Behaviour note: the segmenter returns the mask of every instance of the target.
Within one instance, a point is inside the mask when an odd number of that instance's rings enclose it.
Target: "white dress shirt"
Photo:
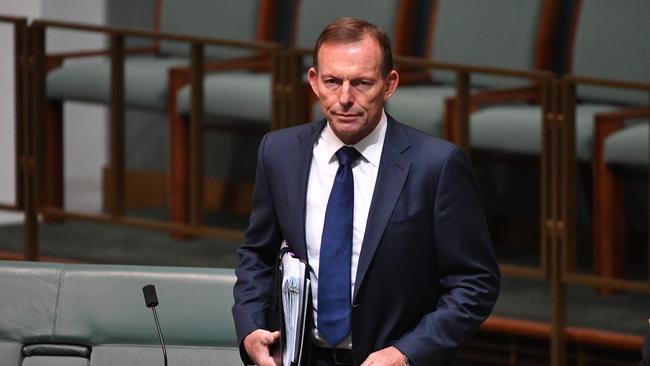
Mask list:
[[[307,188],[305,230],[308,258],[311,269],[310,275],[312,292],[314,325],[317,324],[319,256],[325,216],[328,200],[339,164],[335,153],[345,145],[333,132],[328,123],[321,133],[313,148],[313,155]],[[357,267],[371,202],[377,177],[386,132],[387,120],[386,113],[382,111],[382,116],[376,128],[367,136],[354,145],[361,155],[352,166],[354,185],[354,202],[351,271],[351,297],[354,292]],[[351,349],[351,338],[349,334],[337,347]],[[319,336],[316,326],[314,326],[315,341],[323,346],[328,344]]]

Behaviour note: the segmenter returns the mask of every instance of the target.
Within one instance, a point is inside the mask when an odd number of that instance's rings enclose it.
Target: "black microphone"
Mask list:
[[[155,307],[159,304],[156,292],[155,285],[149,284],[142,288],[146,305],[147,307],[151,308],[153,313],[156,327],[159,337],[163,353],[164,361],[164,365],[168,366],[167,355],[165,344],[161,330]]]

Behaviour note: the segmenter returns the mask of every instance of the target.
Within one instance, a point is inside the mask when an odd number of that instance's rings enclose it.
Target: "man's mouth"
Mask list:
[[[354,119],[360,116],[360,114],[358,113],[349,113],[334,112],[333,114],[337,117],[341,119]]]

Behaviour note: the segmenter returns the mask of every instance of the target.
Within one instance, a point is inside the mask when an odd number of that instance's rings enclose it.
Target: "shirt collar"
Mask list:
[[[364,159],[377,168],[380,162],[382,149],[385,137],[387,126],[387,116],[383,110],[379,123],[371,133],[352,146],[356,148]],[[336,160],[335,153],[342,147],[346,145],[334,134],[328,122],[323,131],[319,143],[323,144],[324,154],[328,159],[328,164]]]

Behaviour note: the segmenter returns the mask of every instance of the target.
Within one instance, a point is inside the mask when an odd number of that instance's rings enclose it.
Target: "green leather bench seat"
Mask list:
[[[637,123],[622,129],[612,134],[606,139],[604,149],[604,157],[607,164],[617,164],[631,166],[647,167],[649,163],[648,156],[650,130],[647,119],[645,122]]]
[[[204,83],[204,107],[205,113],[214,116],[221,116],[234,117],[248,121],[255,121],[267,126],[272,114],[272,101],[271,78],[270,74],[241,71],[241,72],[214,73],[206,75]],[[179,93],[177,99],[177,110],[183,114],[189,114],[191,110],[190,86],[185,86]]]
[[[89,365],[88,359],[82,358],[63,356],[34,356],[25,358],[21,365],[26,366],[85,366]]]
[[[151,309],[146,308],[141,287],[150,283],[156,285],[160,305],[157,310],[167,347],[170,364],[185,365],[237,365],[241,363],[231,313],[233,301],[232,288],[235,280],[234,271],[230,269],[60,264],[0,261],[0,304],[3,314],[0,318],[0,357],[3,365],[39,366],[70,365],[106,366],[113,365],[162,365],[162,355]]]
[[[110,75],[111,65],[107,59],[94,59],[67,64],[48,73],[46,85],[48,98],[58,100],[73,100],[106,104],[110,103]],[[157,110],[164,110],[167,104],[168,84],[168,70],[172,67],[190,64],[187,59],[178,57],[168,58],[142,56],[140,57],[130,57],[125,60],[125,104],[129,107],[136,107]]]
[[[508,107],[490,108],[480,110],[470,115],[470,140],[472,148],[491,151],[496,151],[527,155],[541,155],[542,117],[541,108],[537,106],[521,105],[513,105]],[[581,104],[576,107],[576,156],[581,161],[589,161],[593,154],[592,148],[593,140],[593,119],[595,114],[616,109],[616,106]]]

